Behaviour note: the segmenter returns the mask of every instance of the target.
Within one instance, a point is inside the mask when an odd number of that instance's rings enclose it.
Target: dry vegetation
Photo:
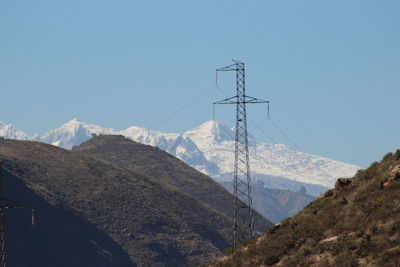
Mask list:
[[[222,258],[211,266],[350,266],[400,266],[400,149],[395,154],[391,153],[385,156],[381,162],[375,162],[366,170],[361,170],[351,179],[338,179],[334,189],[327,192],[322,196],[308,205],[303,211],[275,226],[262,236],[243,249],[228,257]]]
[[[202,203],[231,218],[233,207],[232,195],[217,182],[188,165],[184,162],[159,149],[159,148],[141,144],[133,141],[122,136],[112,135],[99,135],[76,147],[72,150],[96,157],[113,163],[124,168],[153,177],[162,182],[172,186],[185,193]],[[263,232],[270,228],[273,224],[255,211],[254,224],[257,231]],[[246,214],[240,214],[240,222],[245,222]]]
[[[4,167],[11,176],[19,178],[24,186],[39,198],[46,202],[48,206],[59,207],[74,214],[122,248],[129,257],[133,265],[144,266],[191,266],[208,262],[222,255],[222,250],[230,244],[231,219],[206,206],[184,193],[153,178],[93,157],[79,153],[36,142],[5,140],[0,140],[0,152],[4,157]],[[36,243],[41,245],[31,249],[40,249],[39,255],[53,254],[55,247],[44,247],[39,238]],[[48,236],[54,235],[57,239],[61,232],[50,232],[59,221],[47,220]],[[44,204],[37,209],[38,214],[51,216],[52,208],[45,213],[41,208]],[[52,265],[38,264],[34,266],[65,266],[56,262]],[[64,250],[70,252],[69,245],[74,247],[79,244],[71,242]],[[108,266],[124,266],[115,262]],[[72,230],[67,227],[63,230],[67,233]],[[27,258],[27,266],[31,266]],[[82,239],[87,239],[83,234]]]

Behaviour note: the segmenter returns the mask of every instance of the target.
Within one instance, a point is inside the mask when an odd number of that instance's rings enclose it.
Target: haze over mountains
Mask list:
[[[10,125],[0,124],[0,136],[11,139],[32,140],[39,141],[69,149],[91,138],[93,134],[103,134],[122,135],[138,142],[158,147],[184,161],[193,167],[220,182],[228,182],[232,180],[233,166],[234,138],[234,131],[220,122],[216,121],[208,121],[196,128],[180,134],[157,131],[151,131],[144,128],[133,126],[123,130],[116,130],[82,122],[77,119],[73,119],[60,127],[41,136],[30,137]],[[301,152],[283,144],[270,144],[258,141],[250,136],[249,144],[252,176],[254,183],[261,183],[268,188],[282,189],[296,192],[305,189],[306,194],[317,196],[333,186],[337,178],[344,177],[351,177],[361,167]]]

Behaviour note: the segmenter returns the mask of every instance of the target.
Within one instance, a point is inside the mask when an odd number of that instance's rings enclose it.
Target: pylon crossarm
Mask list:
[[[253,103],[269,103],[269,101],[264,100],[248,96],[245,96],[246,99],[245,102],[250,104]]]
[[[234,96],[232,97],[228,98],[212,103],[215,104],[252,104],[269,103],[269,101],[264,100],[248,96],[245,96],[243,101],[238,101],[238,96]]]
[[[237,69],[237,68],[236,64],[233,64],[231,65],[217,69],[216,68],[217,73],[219,71],[236,71]]]
[[[26,205],[20,203],[16,201],[7,199],[5,198],[1,198],[0,201],[0,208],[6,209],[9,208],[31,208]]]
[[[237,104],[237,96],[233,96],[233,97],[228,98],[212,103],[215,104]],[[236,101],[233,101],[234,100]]]
[[[243,62],[236,60],[231,60],[235,63],[241,64],[245,64]]]

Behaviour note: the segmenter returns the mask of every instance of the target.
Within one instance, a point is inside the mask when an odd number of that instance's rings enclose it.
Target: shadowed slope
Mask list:
[[[133,141],[122,136],[105,135],[101,135],[95,137],[73,149],[74,150],[100,158],[137,172],[152,176],[186,193],[195,199],[228,216],[232,216],[233,206],[233,196],[219,184],[209,177],[192,168],[182,161],[155,147],[141,144]],[[259,231],[264,231],[273,225],[267,220],[255,211],[255,228]],[[242,213],[241,222],[246,215]]]
[[[230,239],[231,224],[229,219],[219,214],[183,193],[152,178],[92,157],[41,143],[22,141],[0,140],[0,153],[5,156],[4,167],[12,174],[21,178],[24,184],[36,194],[52,205],[57,207],[61,206],[89,222],[121,246],[133,262],[141,266],[192,266],[207,262],[220,255],[222,250],[229,245]],[[52,247],[46,247],[51,254]],[[82,266],[78,264],[69,266]]]
[[[120,246],[107,235],[92,224],[71,210],[61,205],[53,206],[26,186],[21,179],[4,170],[3,179],[4,196],[22,203],[26,203],[35,208],[35,225],[31,226],[31,209],[10,209],[5,212],[6,217],[4,221],[6,232],[6,256],[7,266],[16,267],[32,267],[37,266],[46,267],[95,266],[104,267],[135,266]]]

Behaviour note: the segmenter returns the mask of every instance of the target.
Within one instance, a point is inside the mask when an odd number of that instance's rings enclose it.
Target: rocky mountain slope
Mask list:
[[[288,217],[295,215],[299,212],[308,204],[315,199],[315,197],[307,195],[303,192],[292,192],[287,190],[275,189],[266,188],[262,183],[252,184],[253,208],[258,211],[263,215],[274,223],[277,223]],[[233,182],[222,182],[221,184],[228,190],[231,192],[233,191]]]
[[[394,154],[390,153],[384,157],[382,161],[373,163],[368,169],[360,171],[351,179],[343,178],[337,181],[333,190],[330,190],[307,206],[301,213],[273,227],[266,233],[232,255],[222,258],[210,266],[394,266],[399,266],[400,258],[400,149]]]
[[[155,147],[141,144],[133,141],[122,136],[108,135],[101,135],[92,138],[72,150],[74,151],[86,154],[108,161],[125,168],[154,177],[165,183],[174,187],[211,208],[230,217],[232,216],[233,204],[232,195],[219,184],[210,178],[191,167],[182,161]],[[254,223],[256,231],[264,231],[273,225],[255,211]],[[247,214],[242,214],[242,223]],[[270,207],[274,203],[269,203]]]
[[[32,252],[18,258],[22,266],[185,266],[194,266],[205,263],[222,254],[222,250],[231,242],[231,219],[185,194],[173,187],[161,182],[157,179],[90,156],[41,143],[29,141],[0,140],[0,154],[4,156],[3,165],[10,181],[20,184],[15,187],[6,187],[7,196],[12,199],[18,195],[18,190],[26,191],[23,199],[17,199],[34,207],[39,217],[37,226],[30,235],[31,241],[23,244],[37,244],[26,248]],[[95,253],[99,254],[98,265],[84,265]],[[29,226],[25,226],[9,233],[12,237],[18,233]],[[23,250],[17,250],[16,255],[23,255]],[[61,252],[64,256],[56,259]],[[51,259],[55,261],[48,265]],[[10,247],[16,244],[11,242]]]

